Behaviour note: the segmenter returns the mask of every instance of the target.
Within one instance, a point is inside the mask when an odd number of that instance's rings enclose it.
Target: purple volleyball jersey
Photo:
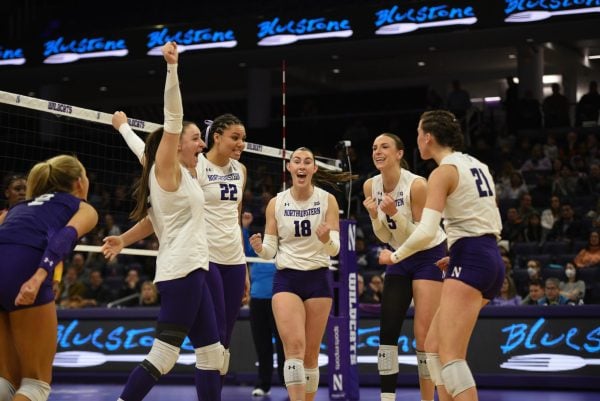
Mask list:
[[[70,194],[61,192],[44,194],[33,199],[21,202],[15,205],[8,211],[4,223],[0,225],[0,244],[17,244],[30,246],[34,248],[43,250],[47,247],[48,240],[55,232],[63,228],[78,210],[81,200]]]

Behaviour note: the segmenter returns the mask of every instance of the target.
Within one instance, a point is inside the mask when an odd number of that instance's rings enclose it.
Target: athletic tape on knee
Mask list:
[[[286,359],[284,365],[284,379],[286,387],[292,385],[298,385],[305,384],[306,380],[305,371],[303,365],[303,360],[297,359]]]
[[[380,375],[388,375],[395,374],[399,372],[398,359],[398,345],[380,345],[378,351],[377,357],[378,370]]]
[[[196,359],[196,368],[202,370],[214,370],[221,371],[224,365],[225,357],[225,349],[223,345],[219,342],[212,344],[207,346],[201,347],[195,349]]]
[[[436,386],[444,385],[441,375],[441,370],[442,368],[440,359],[439,354],[435,353],[426,353],[427,363],[428,368],[430,375],[431,380],[433,381]]]
[[[36,379],[28,378],[23,378],[21,381],[21,385],[15,394],[20,394],[28,398],[32,401],[47,401],[50,393],[51,388],[49,384],[45,382]]]
[[[230,359],[230,353],[229,349],[224,349],[224,361],[222,366],[220,370],[220,374],[223,375],[225,375],[228,371]]]
[[[431,380],[431,377],[430,372],[427,365],[427,355],[425,352],[416,350],[416,354],[418,363],[418,374],[421,379],[427,380]]]
[[[306,382],[305,393],[313,393],[318,390],[320,375],[319,368],[318,367],[314,368],[304,368],[306,378]]]
[[[0,401],[10,401],[12,400],[14,396],[16,391],[14,387],[11,382],[2,377],[0,377]]]
[[[164,375],[172,369],[176,362],[179,356],[180,348],[166,343],[159,339],[155,339],[151,349],[146,359],[161,375]]]
[[[447,363],[442,367],[441,374],[444,384],[448,393],[452,395],[453,398],[459,394],[472,387],[475,387],[475,382],[467,362],[463,359],[456,359],[458,360],[453,360]]]

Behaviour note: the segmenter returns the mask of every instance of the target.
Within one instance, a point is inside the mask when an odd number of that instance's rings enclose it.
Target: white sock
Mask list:
[[[381,393],[381,401],[395,401],[396,397],[395,398],[395,393]]]

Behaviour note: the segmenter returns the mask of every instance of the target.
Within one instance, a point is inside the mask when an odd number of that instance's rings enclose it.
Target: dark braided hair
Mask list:
[[[232,125],[244,125],[240,119],[234,115],[228,113],[219,116],[213,121],[207,133],[206,142],[207,149],[210,150],[214,142],[214,134],[216,133],[222,135],[227,128]]]
[[[423,113],[420,118],[421,122],[421,127],[424,132],[432,134],[440,145],[449,147],[453,150],[462,150],[464,139],[461,128],[460,123],[453,113],[445,110],[431,110]]]

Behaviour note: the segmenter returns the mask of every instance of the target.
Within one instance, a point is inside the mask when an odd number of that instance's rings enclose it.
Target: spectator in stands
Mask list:
[[[585,236],[588,231],[586,226],[582,220],[575,217],[573,208],[570,203],[566,202],[561,205],[561,216],[554,224],[552,230],[548,233],[547,240],[550,241],[566,241],[570,242],[574,240],[585,239]]]
[[[553,305],[564,305],[569,304],[569,300],[564,296],[560,294],[560,289],[559,287],[560,283],[560,279],[553,277],[551,277],[545,280],[545,296],[538,301],[538,305],[542,305],[546,306]]]
[[[129,301],[123,303],[120,305],[127,306],[133,306],[139,303],[139,295],[141,292],[141,283],[138,269],[132,268],[126,274],[123,285],[119,291],[119,298],[124,298],[138,293],[138,298],[133,298]]]
[[[597,81],[591,81],[589,84],[589,89],[587,93],[582,96],[577,104],[576,111],[576,125],[581,127],[584,123],[596,125],[599,119],[600,103],[600,95],[598,91]]]
[[[577,185],[579,177],[573,170],[569,164],[563,164],[560,168],[559,174],[555,176],[552,183],[552,192],[558,195],[562,198],[566,198],[575,196],[577,191]]]
[[[580,176],[577,183],[577,193],[583,195],[587,195],[600,196],[600,161],[595,161],[590,164],[589,168],[589,172],[584,176]]]
[[[85,299],[89,300],[88,305],[97,306],[103,306],[114,299],[114,297],[110,289],[106,285],[103,281],[102,273],[98,270],[95,270],[90,273],[89,283],[86,287]]]
[[[569,116],[569,102],[566,96],[560,93],[560,85],[557,83],[553,83],[551,87],[552,89],[552,94],[544,99],[543,106],[545,128],[561,127],[571,126]]]
[[[529,259],[526,264],[527,274],[527,280],[519,280],[516,282],[517,292],[522,295],[528,293],[529,283],[534,281],[538,281],[543,282],[541,264],[539,260],[535,259]]]
[[[2,188],[4,189],[4,195],[6,198],[6,204],[4,209],[0,209],[0,224],[1,224],[9,208],[21,201],[25,200],[26,196],[26,178],[24,175],[16,174],[8,174],[4,179]]]
[[[366,288],[365,287],[365,292],[363,302],[366,303],[381,303],[381,300],[383,292],[383,280],[380,275],[374,274],[370,279]]]
[[[561,204],[560,199],[557,195],[552,195],[550,199],[550,207],[542,211],[541,220],[541,224],[544,231],[545,235],[551,231],[554,224],[560,217]]]
[[[567,278],[567,281],[561,281],[559,285],[560,290],[560,294],[565,297],[570,301],[576,304],[582,303],[585,296],[586,284],[583,280],[577,279],[577,270],[574,264],[569,262],[565,267],[565,274]]]
[[[509,257],[508,255],[503,255],[501,256],[505,269],[505,276],[512,277],[513,271],[512,266],[512,262]]]
[[[595,230],[590,232],[589,237],[588,243],[585,248],[581,249],[579,251],[574,259],[574,263],[577,268],[585,268],[593,266],[600,265],[600,232]]]
[[[513,171],[510,176],[510,182],[508,186],[502,185],[500,188],[501,192],[497,192],[499,199],[508,199],[516,201],[524,194],[529,192],[526,184],[520,172],[516,171]]]
[[[466,116],[467,112],[471,107],[472,105],[469,92],[462,88],[460,81],[456,79],[452,81],[452,89],[448,95],[446,104],[448,110],[452,112],[456,117],[459,120],[463,121]]]
[[[99,233],[100,238],[103,238],[107,236],[115,236],[120,235],[122,231],[120,227],[115,223],[113,215],[108,213],[104,215],[104,223],[101,228],[101,233]]]
[[[579,139],[578,135],[576,131],[569,131],[566,136],[566,143],[560,147],[560,157],[564,160],[569,160],[574,156],[579,153]]]
[[[537,213],[536,209],[532,205],[532,196],[528,193],[523,193],[519,199],[519,204],[517,210],[518,213],[525,225],[528,221],[531,214]]]
[[[157,287],[152,281],[146,281],[142,284],[141,289],[140,301],[139,305],[143,307],[156,306],[160,306],[160,299]]]
[[[544,242],[545,236],[544,231],[541,224],[540,215],[536,212],[532,212],[534,213],[529,214],[526,224],[523,231],[523,240],[526,242],[534,242],[539,244]]]
[[[554,133],[548,133],[547,135],[545,144],[543,146],[543,152],[545,157],[551,161],[557,159],[559,155],[559,150],[557,145],[556,136]]]
[[[86,288],[84,284],[79,277],[77,268],[73,266],[68,266],[65,271],[63,279],[59,285],[58,296],[57,302],[60,306],[67,307],[73,307],[73,302],[81,299],[85,296]]]
[[[510,276],[505,276],[501,289],[499,294],[490,301],[489,305],[498,306],[516,306],[520,305],[522,301],[521,297],[517,294],[515,285],[513,280]]]
[[[73,254],[71,261],[68,265],[70,267],[74,267],[77,271],[77,275],[79,280],[81,280],[85,284],[89,283],[90,274],[90,270],[86,268],[85,263],[85,257],[83,253],[78,252]]]
[[[365,288],[364,278],[362,274],[358,273],[357,276],[357,292],[358,302],[361,303],[374,303],[372,299],[369,295]]]
[[[531,149],[530,158],[526,160],[520,168],[521,172],[532,171],[551,171],[552,167],[552,164],[549,158],[546,157],[543,152],[542,145],[540,144],[535,144]]]
[[[544,298],[544,287],[541,280],[533,280],[529,282],[529,288],[528,295],[522,300],[521,305],[538,305],[540,299]]]
[[[506,219],[503,223],[502,231],[501,236],[503,240],[507,240],[512,243],[513,242],[518,242],[523,241],[523,234],[524,226],[523,221],[520,216],[516,208],[512,207],[507,210],[506,215]]]

